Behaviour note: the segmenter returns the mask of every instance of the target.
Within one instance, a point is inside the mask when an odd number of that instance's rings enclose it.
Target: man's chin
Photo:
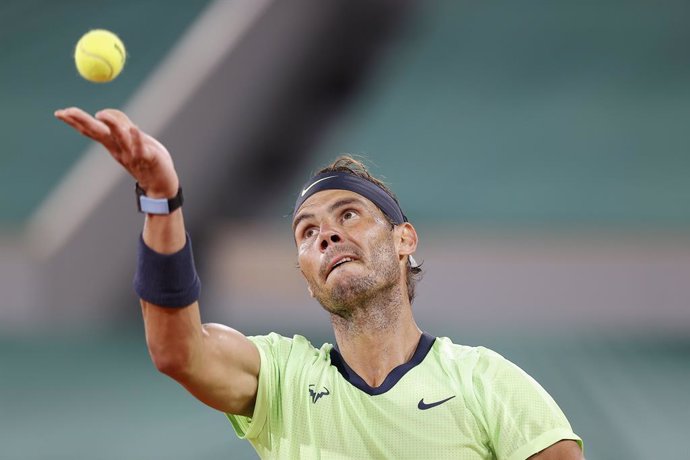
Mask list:
[[[370,287],[366,281],[366,277],[358,276],[352,269],[345,267],[338,267],[327,276],[325,283],[325,290],[331,295],[336,297],[343,296],[347,297],[365,288]]]
[[[326,285],[326,289],[316,298],[328,311],[334,312],[343,311],[348,311],[360,304],[367,296],[371,294],[371,286],[367,284],[365,280],[349,277],[338,277],[337,279],[329,280]]]

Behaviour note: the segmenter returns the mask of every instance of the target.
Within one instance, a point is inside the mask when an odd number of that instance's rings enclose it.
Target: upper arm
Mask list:
[[[256,397],[260,364],[260,355],[255,345],[241,333],[231,328],[216,324],[201,325],[198,301],[185,308],[163,308],[141,300],[149,352],[157,368],[162,372],[174,379],[201,401],[210,406],[221,411],[236,414],[251,415]]]
[[[576,441],[570,440],[561,440],[529,458],[529,460],[584,460],[584,457],[579,445]]]
[[[252,415],[257,393],[260,364],[260,356],[257,347],[241,333],[229,327],[218,324],[204,324],[201,331],[201,346],[197,356],[189,370],[175,379],[200,401],[222,412],[248,416]]]

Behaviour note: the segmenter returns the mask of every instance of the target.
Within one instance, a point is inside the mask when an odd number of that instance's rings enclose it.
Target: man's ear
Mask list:
[[[401,256],[408,256],[414,253],[416,250],[418,242],[418,237],[414,226],[408,222],[404,222],[398,226],[398,254]]]

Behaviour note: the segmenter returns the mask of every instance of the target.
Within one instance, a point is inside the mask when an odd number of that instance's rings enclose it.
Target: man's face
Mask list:
[[[308,284],[310,292],[329,312],[345,316],[355,307],[374,297],[382,291],[401,283],[401,257],[398,253],[394,239],[395,232],[383,213],[369,200],[353,192],[342,190],[325,190],[312,195],[299,209],[293,222],[294,235],[297,246],[299,266]]]

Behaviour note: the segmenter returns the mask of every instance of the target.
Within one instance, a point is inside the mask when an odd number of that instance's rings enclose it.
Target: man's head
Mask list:
[[[342,315],[353,305],[361,304],[384,292],[401,292],[411,304],[414,297],[416,283],[421,275],[421,269],[411,257],[417,245],[417,237],[414,227],[407,221],[393,193],[379,180],[370,175],[362,163],[349,157],[340,157],[335,162],[319,171],[305,186],[297,200],[293,217],[293,227],[300,267],[308,283],[310,292],[328,310]]]

